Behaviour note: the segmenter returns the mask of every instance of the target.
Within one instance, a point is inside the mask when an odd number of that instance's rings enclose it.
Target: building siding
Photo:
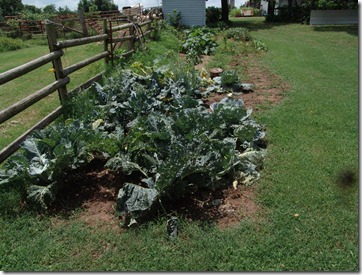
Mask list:
[[[189,26],[204,26],[206,21],[206,7],[205,0],[163,0],[162,2],[163,14],[167,20],[168,14],[173,14],[173,10],[176,10],[181,13],[182,19],[182,24]]]

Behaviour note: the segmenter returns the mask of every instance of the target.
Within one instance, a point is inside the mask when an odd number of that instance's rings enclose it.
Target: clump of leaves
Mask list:
[[[174,9],[172,13],[166,15],[166,17],[168,20],[171,26],[178,28],[182,27],[181,26],[182,19],[182,15],[181,12],[175,9]]]
[[[13,51],[23,48],[29,46],[23,42],[23,40],[16,38],[16,39],[5,37],[0,37],[0,52]]]
[[[268,49],[266,45],[262,41],[258,40],[253,39],[255,40],[252,41],[254,48],[258,51],[268,51]]]
[[[0,173],[0,186],[12,182],[20,182],[27,191],[27,200],[37,207],[45,210],[54,200],[57,192],[61,187],[63,180],[69,171],[85,165],[89,163],[94,158],[95,144],[101,146],[102,141],[102,137],[96,133],[88,126],[77,120],[70,119],[62,123],[58,123],[40,131],[36,131],[32,136],[27,138],[23,144],[21,150],[11,157],[9,161],[5,165],[5,170]]]
[[[249,30],[246,28],[230,28],[224,31],[224,44],[226,45],[227,42],[226,39],[233,39],[234,41],[251,42],[251,46],[257,51],[267,51],[268,49],[267,47],[262,41],[254,39],[252,37]],[[244,43],[248,45],[250,44],[248,43]],[[226,47],[227,46],[223,47],[226,48]]]
[[[221,85],[225,87],[231,87],[235,85],[239,82],[239,78],[237,74],[234,70],[228,70],[230,71],[226,71],[221,74]]]
[[[200,59],[199,58],[200,55],[209,55],[215,52],[217,45],[215,39],[215,35],[212,30],[206,27],[194,27],[185,31],[185,39],[183,43],[182,42],[181,52],[186,53],[195,64],[199,63]]]
[[[224,35],[229,39],[240,40],[245,42],[248,41],[252,40],[252,38],[250,32],[247,28],[230,28],[226,30],[225,31]]]

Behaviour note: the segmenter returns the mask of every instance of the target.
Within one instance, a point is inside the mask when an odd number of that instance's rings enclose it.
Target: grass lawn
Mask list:
[[[0,192],[0,270],[13,271],[359,271],[358,228],[358,27],[314,27],[297,24],[267,24],[262,22],[262,18],[244,18],[233,21],[235,25],[250,28],[252,36],[264,42],[269,48],[268,52],[260,56],[259,62],[291,84],[291,89],[280,104],[255,114],[256,119],[266,125],[268,142],[268,154],[261,178],[256,184],[257,201],[263,210],[259,214],[257,219],[243,219],[237,227],[223,230],[194,221],[182,220],[178,239],[172,242],[167,239],[164,218],[143,226],[138,231],[116,232],[111,226],[91,227],[77,219],[78,212],[67,218],[36,214],[18,209],[19,194],[8,189]]]
[[[5,84],[0,86],[0,109],[6,108],[55,81],[54,73],[47,71],[53,67],[50,61],[49,63],[27,74]],[[0,125],[0,150],[52,111],[59,106],[59,97],[56,91],[22,113]],[[0,64],[1,62],[0,72],[4,72],[49,53],[49,47],[42,41],[35,43],[30,43],[29,47],[14,51],[0,53]],[[64,68],[81,61],[103,51],[103,45],[91,44],[88,45],[70,48],[64,50],[64,55],[62,58]],[[91,77],[102,71],[103,67],[102,61],[99,61],[70,75],[71,81],[67,87],[69,92]]]

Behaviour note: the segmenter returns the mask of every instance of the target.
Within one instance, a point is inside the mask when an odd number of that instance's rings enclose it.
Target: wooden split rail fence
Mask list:
[[[151,20],[142,23],[138,25],[134,23],[129,23],[112,27],[113,22],[105,19],[103,22],[103,34],[77,39],[61,41],[57,41],[56,27],[54,23],[50,21],[46,21],[46,29],[50,53],[8,71],[0,73],[0,86],[8,82],[24,75],[52,61],[55,77],[55,81],[49,85],[6,108],[0,111],[0,125],[50,94],[58,90],[61,105],[11,143],[0,151],[0,164],[5,160],[19,148],[22,143],[34,130],[43,128],[52,122],[62,114],[63,109],[62,105],[67,101],[68,95],[89,87],[96,81],[100,80],[104,72],[99,73],[68,93],[67,89],[67,85],[70,81],[70,74],[102,59],[107,63],[113,61],[115,48],[125,41],[129,41],[129,50],[121,56],[126,56],[132,53],[136,50],[135,43],[151,32]],[[63,49],[102,41],[104,44],[104,49],[101,53],[63,69],[62,57],[64,53]],[[145,31],[138,31],[145,27]]]

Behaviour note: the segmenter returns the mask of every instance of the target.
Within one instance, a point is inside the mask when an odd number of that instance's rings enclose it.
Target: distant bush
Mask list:
[[[246,28],[230,28],[225,31],[226,38],[231,38],[236,40],[247,41],[252,40],[252,38],[248,29]]]
[[[12,51],[17,50],[23,48],[28,46],[20,39],[16,39],[5,37],[0,37],[0,52]]]
[[[242,16],[241,11],[240,9],[236,8],[235,8],[231,10],[229,14],[230,17],[240,17]]]
[[[222,17],[222,12],[221,8],[213,7],[208,7],[206,10],[206,22],[207,24],[211,23],[215,23],[219,21],[221,21]]]

